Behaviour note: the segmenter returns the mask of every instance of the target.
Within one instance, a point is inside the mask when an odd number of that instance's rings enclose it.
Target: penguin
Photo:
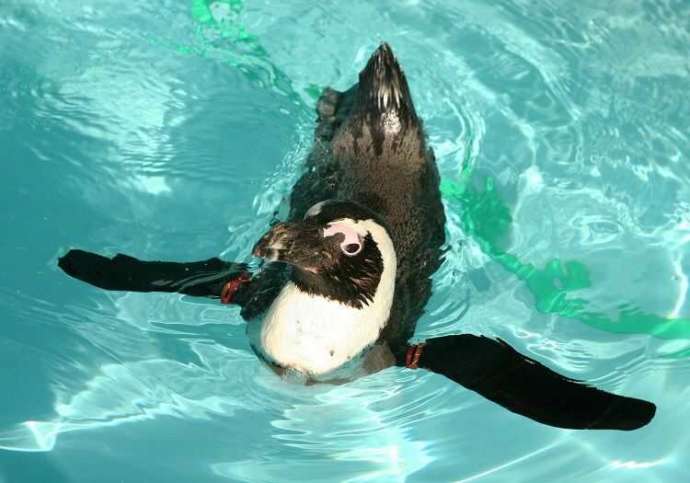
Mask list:
[[[58,260],[59,267],[68,275],[106,290],[174,292],[218,299],[223,303],[238,305],[246,322],[250,345],[258,357],[279,374],[295,376],[305,383],[340,383],[393,366],[433,371],[517,414],[547,425],[563,428],[633,430],[649,424],[657,408],[649,401],[613,394],[558,374],[539,362],[517,352],[502,340],[470,334],[449,335],[411,344],[416,325],[432,292],[431,276],[440,267],[445,236],[445,217],[434,155],[413,104],[406,78],[388,43],[379,45],[351,88],[341,92],[326,87],[316,104],[317,118],[313,147],[305,162],[304,172],[291,190],[289,214],[285,220],[275,223],[256,243],[251,253],[264,261],[259,269],[251,271],[246,264],[212,258],[197,262],[144,261],[121,253],[111,258],[74,248]]]

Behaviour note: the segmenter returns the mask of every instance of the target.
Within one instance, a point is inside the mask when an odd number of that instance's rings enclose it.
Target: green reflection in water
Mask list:
[[[191,0],[190,13],[192,18],[196,23],[196,37],[191,44],[176,45],[176,49],[180,54],[196,55],[224,62],[242,72],[247,78],[263,87],[274,89],[286,95],[299,104],[300,100],[288,77],[272,63],[269,53],[261,44],[259,38],[248,31],[241,21],[245,5],[243,0]]]
[[[482,251],[505,269],[523,281],[535,300],[536,309],[541,313],[556,314],[563,317],[576,319],[598,329],[616,333],[635,334],[647,334],[666,339],[690,339],[690,319],[684,318],[673,319],[648,313],[628,303],[620,304],[613,316],[588,310],[589,301],[575,296],[572,292],[592,286],[588,267],[579,261],[549,260],[542,269],[522,261],[502,248],[508,240],[512,221],[511,211],[497,193],[494,181],[487,177],[480,188],[470,181],[471,173],[467,168],[461,174],[459,182],[444,179],[441,188],[444,195],[448,200],[459,203],[462,207],[460,212],[462,229],[477,242]],[[690,355],[689,349],[673,355],[678,356]]]
[[[214,30],[220,37],[229,39],[235,42],[246,42],[263,52],[263,50],[258,43],[258,39],[253,35],[247,32],[244,26],[236,20],[241,13],[244,7],[244,0],[192,0],[191,12],[194,19],[201,24]],[[220,12],[216,19],[211,10],[212,6]]]

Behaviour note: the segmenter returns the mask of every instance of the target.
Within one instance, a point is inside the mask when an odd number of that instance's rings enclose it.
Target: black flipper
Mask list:
[[[412,346],[410,350],[413,360],[415,348],[419,347],[416,359],[412,367],[418,366],[443,375],[511,411],[548,425],[572,429],[604,429],[627,430],[637,429],[649,423],[655,414],[656,408],[654,404],[643,400],[615,395],[589,386],[582,382],[562,376],[536,361],[520,354],[501,340],[496,340],[481,336],[464,334],[430,339],[423,346]]]
[[[120,254],[110,258],[81,250],[70,250],[67,254],[60,258],[58,264],[63,271],[72,277],[98,287],[108,290],[148,292],[173,292],[202,297],[220,297],[226,282],[243,277],[248,278],[248,273],[244,264],[223,261],[218,258],[212,258],[204,261],[184,263],[153,261],[142,261],[126,255]]]

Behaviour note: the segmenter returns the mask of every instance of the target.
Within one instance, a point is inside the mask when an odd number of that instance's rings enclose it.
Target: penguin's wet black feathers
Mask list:
[[[421,123],[417,116],[405,76],[389,46],[383,43],[374,53],[360,74],[358,83],[343,93],[326,88],[317,104],[318,117],[314,147],[307,160],[305,173],[297,182],[291,194],[291,219],[301,218],[314,203],[328,199],[347,199],[368,207],[384,220],[393,240],[398,258],[398,279],[391,319],[382,333],[382,339],[387,340],[393,352],[402,358],[408,339],[413,335],[415,325],[431,292],[431,276],[440,264],[441,247],[445,240],[445,217],[439,189],[439,177],[433,153],[427,146]]]
[[[272,331],[251,342],[259,357],[281,370],[286,369],[257,347],[273,336],[272,354],[280,354],[290,365],[296,352],[283,340],[294,332],[282,323],[277,304],[299,325],[303,316],[313,319],[311,330],[323,330],[310,340],[318,345],[324,337],[342,345],[321,347],[324,358],[311,361],[319,367],[328,367],[328,361],[350,344],[363,358],[363,366],[371,373],[394,364],[436,372],[514,412],[551,426],[579,429],[636,429],[650,422],[657,408],[647,401],[611,394],[558,374],[533,359],[524,357],[502,341],[466,334],[434,338],[421,345],[408,345],[431,292],[431,276],[441,264],[441,248],[445,240],[445,217],[439,187],[439,176],[432,150],[427,145],[421,121],[416,113],[407,81],[389,45],[384,43],[375,51],[359,75],[358,83],[342,93],[326,87],[316,105],[317,117],[313,148],[306,160],[304,173],[292,188],[288,219],[272,228],[255,246],[256,254],[276,263],[268,263],[247,283],[234,283],[248,274],[246,266],[214,259],[193,263],[147,262],[120,254],[112,259],[74,249],[59,260],[59,266],[71,276],[107,290],[164,291],[222,298],[240,306],[250,329],[266,316],[272,322]],[[361,347],[354,340],[369,322],[361,313],[379,319],[372,337]],[[302,303],[328,314],[294,313]],[[352,330],[338,326],[343,323],[351,323]],[[337,330],[346,341],[332,337]],[[380,294],[385,284],[390,297]],[[228,286],[234,287],[230,299],[226,292]]]

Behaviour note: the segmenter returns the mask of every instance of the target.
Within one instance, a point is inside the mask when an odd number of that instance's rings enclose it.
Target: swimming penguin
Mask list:
[[[410,96],[408,84],[389,46],[384,43],[376,50],[360,74],[359,82],[343,93],[326,88],[317,103],[318,120],[313,148],[306,161],[306,168],[291,192],[289,217],[269,229],[256,243],[252,254],[265,260],[262,268],[252,274],[246,265],[214,259],[188,263],[144,261],[122,254],[109,258],[80,250],[70,250],[58,263],[68,275],[108,290],[177,292],[195,296],[214,297],[240,306],[252,348],[260,358],[279,373],[297,374],[307,382],[342,381],[393,366],[424,369],[440,374],[518,414],[549,425],[565,428],[630,430],[645,426],[654,416],[656,407],[650,402],[608,393],[558,374],[538,362],[518,353],[502,340],[467,334],[437,337],[418,344],[408,343],[431,292],[431,276],[441,263],[445,219],[436,164]]]

